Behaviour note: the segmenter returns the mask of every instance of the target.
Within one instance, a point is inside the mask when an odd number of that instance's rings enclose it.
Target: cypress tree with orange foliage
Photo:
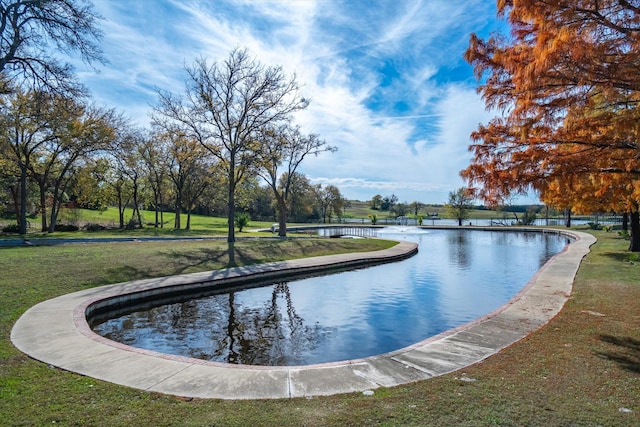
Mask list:
[[[491,205],[513,195],[535,190],[544,202],[558,208],[569,208],[578,213],[603,212],[630,212],[632,222],[631,251],[640,251],[640,216],[637,209],[640,196],[640,109],[640,2],[620,0],[569,0],[547,1],[523,0],[497,0],[498,16],[508,21],[510,34],[494,34],[486,41],[472,34],[465,56],[481,82],[479,89],[487,108],[497,112],[496,117],[472,133],[472,163],[460,173],[479,196]]]

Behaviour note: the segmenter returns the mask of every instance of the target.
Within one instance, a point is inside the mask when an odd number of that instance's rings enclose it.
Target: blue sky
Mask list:
[[[87,86],[98,104],[119,110],[143,128],[148,126],[151,107],[157,103],[157,88],[182,94],[185,80],[184,66],[203,56],[210,63],[224,60],[235,47],[244,48],[263,65],[281,65],[287,74],[296,76],[305,97],[311,100],[309,108],[296,114],[295,121],[305,132],[318,134],[338,151],[306,160],[301,169],[314,183],[333,184],[349,199],[369,200],[375,195],[397,195],[400,202],[446,203],[448,192],[464,186],[458,172],[467,166],[471,156],[467,150],[470,132],[491,118],[476,91],[477,84],[470,67],[462,58],[472,32],[485,36],[503,25],[495,19],[495,2],[488,0],[239,0],[229,1],[149,0],[121,1],[95,0],[95,9],[105,18],[101,26],[105,34],[102,45],[109,64],[94,69],[76,63],[80,78]]]

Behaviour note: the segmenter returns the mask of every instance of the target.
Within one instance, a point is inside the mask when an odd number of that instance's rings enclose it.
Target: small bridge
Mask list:
[[[385,226],[371,226],[328,225],[316,225],[304,226],[294,225],[296,226],[287,227],[287,232],[294,233],[306,233],[317,234],[318,236],[334,238],[343,237],[377,237],[377,233]],[[273,224],[270,229],[264,229],[260,231],[269,231],[273,233],[278,232],[278,224]]]
[[[369,227],[327,227],[319,230],[319,234],[326,237],[336,238],[348,236],[355,237],[376,237],[378,229]]]

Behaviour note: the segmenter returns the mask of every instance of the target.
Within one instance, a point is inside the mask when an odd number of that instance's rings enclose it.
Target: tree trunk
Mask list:
[[[174,229],[180,229],[181,227],[181,211],[182,191],[182,187],[179,187],[179,189],[176,193],[175,203],[174,208],[175,215],[174,222]]]
[[[235,174],[235,170],[232,166],[229,173],[228,204],[228,235],[227,242],[232,243],[236,241],[235,236]],[[234,162],[234,159],[230,160]]]
[[[622,220],[622,230],[624,231],[628,231],[629,229],[629,215],[626,211],[623,215]]]
[[[549,224],[549,205],[545,206],[545,225],[548,226]]]
[[[180,205],[178,201],[176,201],[175,208],[175,210],[174,229],[180,229],[181,227],[181,209]]]
[[[18,213],[18,221],[20,232],[20,234],[26,234],[27,232],[26,208],[27,204],[27,170],[26,166],[21,167],[20,190],[20,209]]]
[[[569,228],[571,227],[571,209],[569,208],[567,209],[566,210],[566,227]]]
[[[58,204],[53,204],[51,208],[50,219],[48,229],[50,233],[55,231],[55,225],[57,222],[57,218],[59,214],[60,207],[60,203],[56,203]]]
[[[50,219],[48,227],[49,232],[54,232],[61,206],[62,201],[61,198],[65,191],[68,182],[64,179],[66,172],[72,163],[68,163],[60,175],[59,179],[56,180],[56,183],[53,189],[53,193],[52,197]],[[44,213],[44,207],[43,210]]]
[[[119,227],[120,229],[124,229],[124,209],[125,209],[123,205],[122,191],[118,189],[118,200],[119,220]]]
[[[137,227],[133,228],[142,228],[143,224],[142,223],[142,219],[139,206],[139,200],[138,187],[137,178],[133,180],[133,196],[134,210],[132,214],[132,219],[137,223]]]
[[[154,194],[155,214],[154,228],[158,228],[160,219],[159,218],[159,202],[157,194],[158,193]]]
[[[636,252],[640,252],[640,211],[635,211],[630,214],[630,221],[631,229],[630,240],[629,251]]]
[[[20,207],[20,184],[18,183],[19,184],[15,186],[11,185],[9,186],[9,190],[11,194],[13,200],[13,204],[16,215],[17,220],[18,218],[18,222],[19,224],[20,212],[21,212]]]
[[[40,197],[40,201],[41,223],[41,231],[44,232],[50,231],[48,230],[47,221],[46,197],[46,191],[44,183],[39,183]]]
[[[278,203],[278,217],[279,229],[278,233],[279,237],[287,237],[287,224],[286,226],[287,221],[288,215],[287,216],[288,210],[287,205],[283,197],[277,197]]]

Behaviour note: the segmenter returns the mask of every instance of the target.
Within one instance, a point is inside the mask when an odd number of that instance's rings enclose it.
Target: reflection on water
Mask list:
[[[134,346],[166,353],[228,363],[262,365],[298,365],[329,362],[364,357],[400,349],[489,313],[502,305],[520,290],[544,262],[564,247],[567,238],[555,234],[449,230],[432,230],[413,235],[409,227],[394,233],[384,229],[385,237],[419,242],[419,254],[404,261],[353,271],[226,293],[221,293],[127,313],[94,326],[96,332],[110,339]]]
[[[462,269],[468,269],[471,265],[469,251],[469,246],[467,243],[467,239],[468,233],[461,231],[451,232],[448,237],[449,257],[450,263],[455,267]]]

